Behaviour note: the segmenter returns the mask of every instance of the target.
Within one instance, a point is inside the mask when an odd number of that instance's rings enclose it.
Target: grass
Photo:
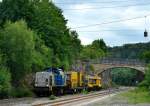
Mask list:
[[[56,96],[52,95],[48,98],[51,100],[55,100],[56,98]]]
[[[87,90],[83,89],[81,93],[84,94],[89,94],[89,92]]]
[[[122,93],[119,95],[126,98],[128,102],[133,104],[144,103],[150,103],[150,91],[144,88],[136,88],[136,89],[128,91],[129,92]]]

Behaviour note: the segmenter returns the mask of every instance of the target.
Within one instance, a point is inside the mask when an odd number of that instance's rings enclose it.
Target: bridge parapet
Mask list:
[[[101,64],[114,65],[122,65],[135,66],[145,67],[146,65],[146,63],[145,62],[138,59],[127,59],[113,58],[99,58],[101,59],[96,59],[90,60],[90,63],[95,64]]]

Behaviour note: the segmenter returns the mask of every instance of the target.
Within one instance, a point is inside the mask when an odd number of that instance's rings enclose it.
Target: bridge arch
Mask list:
[[[92,64],[95,69],[96,73],[101,73],[106,70],[116,68],[128,68],[136,70],[142,72],[144,75],[145,73],[146,68],[142,66],[128,65],[119,65],[105,64]]]
[[[135,84],[136,81],[140,82],[143,81],[145,74],[145,72],[143,71],[141,71],[141,69],[133,67],[123,66],[111,66],[113,67],[108,67],[103,70],[100,72],[96,71],[99,73],[97,73],[102,79],[102,84],[106,86],[106,85],[109,86],[112,80],[112,76],[113,78],[112,74],[112,70],[115,69],[119,69],[117,68],[122,69],[122,68],[125,69],[123,68],[129,69],[133,69],[133,71],[138,71],[136,73],[136,77],[132,78],[135,80],[133,80],[133,84]]]
[[[137,71],[138,71],[139,75],[140,75],[140,74],[144,76],[146,68],[145,62],[142,61],[137,59],[120,59],[116,58],[118,59],[112,58],[100,58],[102,59],[90,60],[88,64],[94,65],[93,66],[94,68],[96,73],[100,75],[102,78],[102,80],[107,82],[108,84],[109,82],[111,77],[110,76],[110,69],[117,68],[128,68],[133,69]]]

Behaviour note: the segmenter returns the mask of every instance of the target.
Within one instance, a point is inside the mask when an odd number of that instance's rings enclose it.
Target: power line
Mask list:
[[[144,31],[144,29],[120,29],[116,30],[110,29],[111,30],[107,29],[109,30],[105,29],[107,30],[100,30],[102,29],[95,31],[76,31],[78,32],[85,33],[89,32],[92,33],[104,31]]]
[[[112,8],[118,8],[127,7],[140,6],[145,6],[150,5],[150,1],[149,3],[137,4],[126,5],[118,6],[113,6],[103,7],[99,7],[95,8],[97,7],[93,8],[83,8],[79,9],[81,8],[77,9],[62,9],[65,11],[80,10],[81,12],[81,10],[94,9],[99,9]]]
[[[85,28],[90,27],[103,25],[107,24],[116,23],[120,22],[133,20],[143,18],[145,18],[145,16],[147,17],[150,16],[150,14],[147,14],[149,15],[142,16],[131,18],[124,19],[112,21],[108,22],[104,22],[97,24],[93,24],[82,26],[76,27],[71,29]]]
[[[90,4],[95,4],[100,3],[104,4],[107,3],[105,4],[110,3],[123,2],[130,2],[127,0],[123,0],[119,1],[110,1],[96,2],[86,2]],[[61,5],[68,4],[85,4],[82,2],[53,2],[56,4],[63,4]],[[138,1],[136,0],[132,0],[134,1],[129,1],[131,2]]]

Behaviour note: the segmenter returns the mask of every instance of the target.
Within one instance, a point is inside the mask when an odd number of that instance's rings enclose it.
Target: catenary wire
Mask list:
[[[115,23],[127,21],[138,19],[145,18],[145,16],[147,17],[150,16],[150,14],[146,14],[148,15],[141,16],[132,18],[122,19],[113,21],[98,23],[100,24],[93,24],[82,26],[71,28],[73,29],[84,28],[97,26],[101,26],[102,25]]]
[[[61,9],[64,11],[68,11],[79,10],[77,11],[85,10],[89,10],[93,9],[91,10],[96,9],[102,9],[113,8],[117,8],[130,7],[142,6],[146,6],[150,5],[150,2],[147,3],[137,4],[124,5],[120,6],[113,6],[99,7],[87,8],[83,8],[69,9]]]
[[[134,2],[138,0],[131,0],[133,1],[129,0],[114,0],[112,1],[108,1],[94,2],[87,2],[90,4],[96,4],[101,3],[99,4],[104,4],[107,3],[105,4],[110,3],[116,3],[129,2]],[[70,4],[84,4],[84,2],[53,2],[56,4],[63,4],[61,5]]]

